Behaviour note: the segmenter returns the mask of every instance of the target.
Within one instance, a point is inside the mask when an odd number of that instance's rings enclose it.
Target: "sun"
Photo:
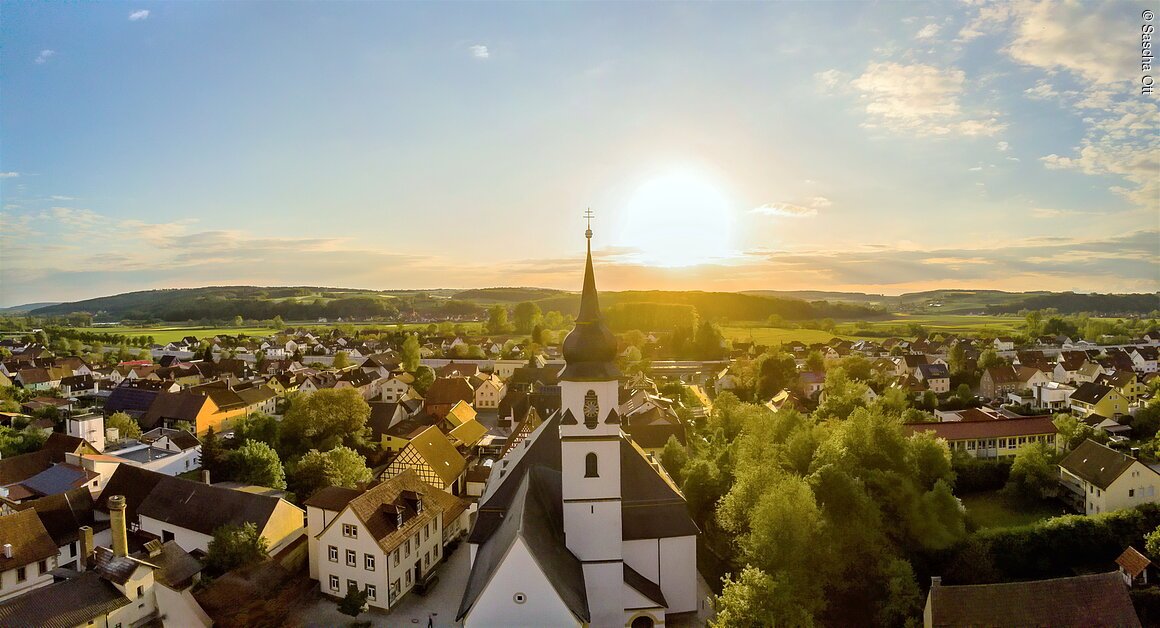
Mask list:
[[[680,170],[667,173],[647,180],[636,189],[625,205],[625,217],[621,240],[624,245],[638,251],[639,261],[650,266],[673,267],[691,266],[730,256],[732,252],[732,217],[731,204],[725,193],[707,176],[695,170]]]

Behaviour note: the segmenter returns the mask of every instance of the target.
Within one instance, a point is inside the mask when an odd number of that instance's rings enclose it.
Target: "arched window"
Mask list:
[[[653,628],[655,624],[652,618],[648,616],[643,615],[635,618],[630,624],[631,628]]]
[[[594,429],[598,426],[599,406],[597,394],[593,390],[589,390],[584,397],[583,412],[585,425],[590,429]]]
[[[598,477],[598,461],[597,454],[591,452],[586,455],[585,462],[585,478],[594,477]]]

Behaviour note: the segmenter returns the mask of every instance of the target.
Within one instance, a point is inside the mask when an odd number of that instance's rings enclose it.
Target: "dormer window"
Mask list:
[[[400,529],[403,525],[403,512],[400,510],[396,512],[396,527]]]
[[[418,499],[416,502],[416,513],[421,513],[423,508],[422,500]]]

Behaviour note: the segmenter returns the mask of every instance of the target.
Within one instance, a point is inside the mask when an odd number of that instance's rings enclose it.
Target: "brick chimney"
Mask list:
[[[127,528],[125,517],[126,502],[124,495],[114,495],[109,498],[107,503],[110,513],[110,517],[112,540],[114,555],[118,557],[124,557],[128,555]]]
[[[80,542],[80,555],[79,570],[84,571],[91,568],[95,549],[94,534],[93,529],[89,526],[83,526],[79,529],[80,533],[79,544]]]

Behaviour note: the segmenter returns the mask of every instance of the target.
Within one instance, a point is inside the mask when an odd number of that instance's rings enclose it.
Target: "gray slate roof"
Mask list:
[[[71,628],[88,622],[129,604],[129,600],[112,585],[104,580],[95,572],[87,572],[76,577],[49,586],[36,589],[0,604],[0,626],[37,626],[41,628]]]
[[[1071,452],[1059,463],[1061,467],[1084,480],[1102,489],[1106,489],[1136,461],[1131,457],[1091,440],[1086,440]]]

